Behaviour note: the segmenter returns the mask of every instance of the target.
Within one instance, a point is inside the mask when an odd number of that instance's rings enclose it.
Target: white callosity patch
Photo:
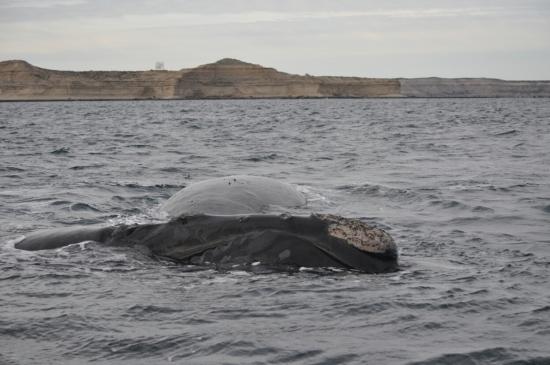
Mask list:
[[[347,218],[328,214],[322,214],[317,216],[328,224],[328,233],[332,236],[343,240],[363,251],[374,253],[381,253],[396,252],[397,248],[393,239],[388,233],[381,229],[370,226],[360,220]]]

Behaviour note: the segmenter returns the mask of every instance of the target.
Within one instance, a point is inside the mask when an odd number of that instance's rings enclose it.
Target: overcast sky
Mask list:
[[[0,0],[0,60],[23,59],[43,68],[75,70],[140,70],[153,68],[156,61],[164,61],[166,69],[178,69],[213,62],[226,56],[298,74],[333,75],[377,77],[415,77],[430,76],[453,77],[495,77],[507,79],[550,79],[550,0],[544,0],[221,0]]]

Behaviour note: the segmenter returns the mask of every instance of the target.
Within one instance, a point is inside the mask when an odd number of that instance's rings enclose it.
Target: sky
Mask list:
[[[39,67],[63,70],[151,70],[157,61],[162,61],[167,69],[175,70],[213,62],[228,57],[275,68],[281,71],[298,74],[374,77],[493,77],[512,80],[550,79],[550,0],[249,0],[0,0],[0,60],[23,59]]]

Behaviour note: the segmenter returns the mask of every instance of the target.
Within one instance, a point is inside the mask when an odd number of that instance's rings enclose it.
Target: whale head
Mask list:
[[[344,265],[348,267],[366,272],[390,272],[398,270],[398,253],[397,246],[392,238],[388,233],[381,229],[370,225],[358,219],[350,218],[329,214],[315,214],[312,216],[323,222],[326,228],[326,233],[327,239],[322,240],[316,245],[321,249]]]

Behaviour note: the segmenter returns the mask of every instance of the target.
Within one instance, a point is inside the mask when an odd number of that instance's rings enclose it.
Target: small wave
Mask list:
[[[454,209],[459,210],[470,211],[476,213],[491,213],[495,211],[491,208],[479,205],[472,207],[469,205],[456,200],[433,200],[429,202],[430,205],[438,207],[442,209]]]
[[[182,308],[178,309],[162,306],[152,305],[134,305],[127,309],[127,313],[128,312],[132,314],[144,315],[152,313],[177,313],[182,312]]]
[[[516,184],[508,186],[499,186],[489,185],[488,188],[489,190],[496,191],[509,192],[513,191],[522,190],[523,188],[537,186],[533,184],[523,183],[525,184]]]
[[[17,167],[7,166],[3,166],[1,167],[0,168],[0,172],[23,172],[26,170]]]
[[[0,354],[0,364],[7,365],[18,365],[22,364],[18,361],[11,358],[8,358],[8,355],[6,355]],[[1,126],[0,128],[2,128]]]
[[[336,189],[345,191],[353,193],[357,193],[361,194],[370,195],[376,194],[381,190],[381,186],[377,185],[364,184],[362,185],[344,185],[336,187]]]
[[[110,218],[107,223],[110,225],[118,225],[122,224],[129,225],[159,223],[165,222],[168,218],[168,214],[157,209],[152,209],[145,213],[132,215],[128,216],[118,216]]]
[[[72,203],[71,201],[63,200],[56,200],[54,201],[49,203],[49,205],[53,206],[64,205],[68,205]]]
[[[397,188],[393,188],[381,185],[375,184],[364,184],[360,185],[344,185],[336,187],[337,190],[341,190],[349,192],[353,194],[359,194],[368,196],[385,198],[396,201],[408,201],[418,199],[420,198],[417,193],[410,189]]]
[[[550,305],[548,305],[532,310],[533,313],[548,312],[550,312]]]
[[[518,131],[514,129],[512,130],[511,130],[495,134],[495,136],[503,136],[517,134],[518,132]]]
[[[54,292],[51,291],[47,292],[17,292],[13,294],[19,295],[30,298],[39,298],[43,299],[48,298],[65,298],[73,295],[73,293],[71,292]]]
[[[482,206],[476,206],[471,209],[473,213],[474,212],[482,212],[493,213],[494,211],[494,209],[488,207]]]
[[[124,133],[116,133],[112,136],[117,137],[125,138],[126,139],[135,137],[135,135],[134,134]]]
[[[332,204],[331,200],[325,195],[318,191],[314,190],[315,189],[310,186],[302,185],[297,185],[296,188],[297,190],[306,196],[306,200],[308,203],[313,202],[319,202],[323,204],[330,205]]]
[[[162,167],[164,168],[159,168],[159,171],[173,173],[177,173],[181,172],[181,169],[176,167]]]
[[[439,206],[444,209],[451,209],[453,208],[464,209],[468,208],[468,206],[458,201],[452,200],[434,200],[429,203],[433,205]]]
[[[253,156],[243,159],[246,161],[257,162],[273,160],[278,158],[279,156],[275,153],[271,153],[271,154],[260,156]]]
[[[5,241],[1,240],[0,243],[1,243],[0,248],[0,253],[7,252],[9,256],[11,254],[15,254],[12,256],[18,260],[32,255],[32,251],[26,251],[20,250],[15,247],[16,244],[24,240],[27,237],[24,235],[19,235]]]
[[[70,206],[70,210],[73,211],[86,211],[97,212],[101,212],[99,209],[95,208],[88,204],[84,203],[75,203]]]
[[[470,180],[457,183],[453,183],[445,187],[449,190],[464,192],[491,191],[502,192],[523,191],[527,188],[536,188],[539,184],[527,183],[514,184],[506,186],[498,186],[485,181],[480,181]]]
[[[510,222],[508,223],[516,224],[526,219],[524,216],[510,215],[492,215],[488,216],[486,215],[484,216],[472,216],[456,217],[451,219],[445,222],[451,225],[472,224],[485,224],[489,222],[496,222],[505,223]]]
[[[93,164],[91,165],[78,165],[70,167],[69,168],[69,169],[74,170],[94,169],[99,168],[105,167],[105,165],[103,164]]]
[[[56,224],[69,226],[84,225],[89,225],[100,224],[104,223],[104,218],[106,217],[96,216],[92,216],[76,218],[73,216],[62,219],[55,219],[51,221],[52,224]]]
[[[171,336],[137,336],[134,338],[124,338],[114,339],[110,336],[104,337],[96,336],[88,341],[83,341],[82,345],[74,349],[74,355],[79,355],[86,352],[96,360],[133,359],[141,359],[144,357],[162,356],[168,349],[178,349],[183,350],[186,348],[190,352],[193,345],[196,341],[196,336],[185,333],[184,334]]]
[[[512,351],[501,347],[494,347],[476,351],[461,353],[450,353],[439,355],[429,359],[407,363],[410,365],[440,365],[471,364],[500,364],[507,365],[548,364],[550,360],[550,357],[540,357],[522,358]]]
[[[156,150],[156,147],[151,145],[143,144],[131,144],[133,145],[129,145],[126,147],[139,148],[137,149],[146,148],[155,148]]]
[[[58,155],[61,154],[65,154],[69,153],[70,149],[71,148],[66,147],[62,147],[57,149],[56,149],[50,152],[50,154]]]
[[[149,192],[150,191],[155,191],[167,189],[181,189],[187,186],[184,184],[170,184],[164,183],[152,184],[148,184],[129,182],[127,183],[122,182],[114,184],[116,186],[123,187],[133,189],[145,191]],[[184,179],[190,179],[189,175],[185,175],[187,176],[183,176]]]

